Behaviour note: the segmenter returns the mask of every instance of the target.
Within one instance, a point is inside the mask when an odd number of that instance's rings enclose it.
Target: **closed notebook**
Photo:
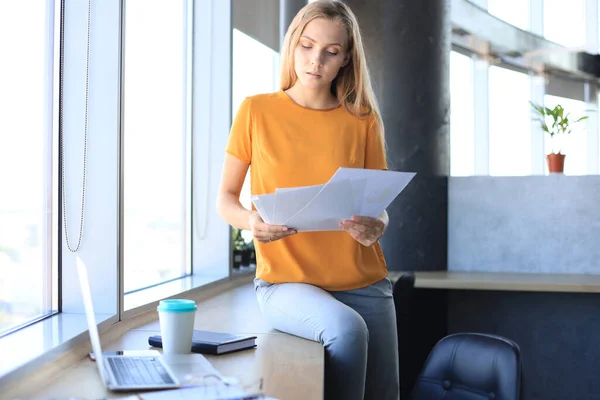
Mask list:
[[[245,349],[256,347],[256,336],[239,335],[208,331],[194,330],[193,334],[191,351],[196,353],[217,355]],[[152,346],[162,348],[162,340],[160,335],[149,336],[148,342]]]

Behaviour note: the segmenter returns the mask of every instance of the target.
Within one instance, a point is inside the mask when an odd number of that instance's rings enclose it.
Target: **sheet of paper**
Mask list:
[[[311,186],[296,188],[277,189],[275,193],[275,204],[273,218],[274,224],[283,224],[288,220],[295,215],[315,198],[325,185],[318,185],[316,186]]]
[[[162,356],[164,361],[171,369],[180,382],[182,386],[193,384],[200,376],[214,375],[221,376],[220,374],[202,354],[191,353],[189,354],[163,354]]]
[[[163,355],[164,360],[169,366],[175,375],[180,381],[182,386],[180,389],[143,392],[138,395],[130,396],[123,398],[125,400],[161,400],[165,399],[174,400],[185,400],[189,399],[200,400],[221,400],[247,398],[250,394],[237,385],[233,385],[226,383],[226,378],[222,381],[210,375],[222,376],[203,355],[194,353],[192,354],[185,354]]]
[[[356,202],[353,196],[354,186],[351,179],[327,183],[309,203],[296,214],[284,222],[284,225],[296,229],[300,232],[332,230],[343,230],[338,225],[341,220],[349,218],[354,214]]]
[[[378,217],[381,213],[400,193],[414,177],[416,173],[348,168],[339,168],[326,184],[292,188],[277,188],[273,194],[268,194],[251,197],[253,202],[264,221],[270,224],[279,224],[294,228],[300,232],[317,231],[341,230],[338,225],[341,220],[350,218],[354,216],[363,216]]]
[[[361,216],[377,217],[400,193],[416,175],[415,173],[366,169],[340,168],[329,181],[329,183],[351,179],[365,178],[366,185],[363,191],[361,206],[359,212]]]
[[[227,399],[237,400],[248,397],[249,394],[240,389],[226,385],[221,383],[222,384],[218,384],[190,387],[184,387],[180,389],[146,392],[140,393],[139,395],[127,397],[123,400],[135,399],[136,400],[195,400],[229,400]]]
[[[294,192],[295,192],[306,189],[319,189],[319,190],[325,186],[325,184],[319,184],[321,185],[305,186],[300,187],[284,188],[276,188],[275,193]]]
[[[264,195],[256,195],[251,197],[252,201],[264,222],[268,224],[275,224],[272,217],[274,209],[275,203],[275,194],[266,194]]]
[[[256,209],[256,211],[260,214],[263,219],[264,220],[266,213],[263,206],[262,205],[260,200],[260,196],[256,195],[252,195],[251,198],[252,203]]]

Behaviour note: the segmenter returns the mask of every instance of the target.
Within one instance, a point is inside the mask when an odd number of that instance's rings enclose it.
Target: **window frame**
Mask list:
[[[42,241],[42,313],[0,332],[0,339],[60,313],[60,272],[58,266],[58,236],[54,228],[58,222],[58,208],[60,203],[55,201],[58,197],[58,181],[59,177],[57,160],[59,152],[58,145],[58,94],[57,90],[60,74],[60,14],[61,10],[59,0],[46,0],[44,7],[45,20],[44,57],[44,95],[43,130],[44,167],[45,171],[43,175],[43,210],[51,210],[50,214],[46,212],[41,222],[43,236]]]
[[[143,313],[153,310],[161,298],[186,295],[204,296],[241,281],[251,281],[254,272],[233,273],[231,267],[230,230],[228,224],[217,216],[212,199],[216,197],[219,183],[218,174],[224,158],[224,150],[227,139],[231,121],[231,0],[185,0],[194,4],[194,47],[192,51],[196,61],[211,56],[211,76],[204,76],[206,63],[196,62],[188,74],[195,80],[187,95],[194,98],[187,121],[193,128],[192,142],[206,129],[210,130],[209,142],[211,158],[208,191],[207,219],[208,229],[221,243],[211,261],[216,265],[221,265],[221,276],[209,282],[198,273],[178,280],[169,293],[163,292],[153,299],[148,299],[140,306],[124,311],[123,272],[123,238],[122,231],[123,199],[122,195],[123,175],[123,90],[124,12],[125,0],[107,0],[93,3],[92,38],[92,51],[109,51],[109,58],[101,58],[112,67],[110,74],[102,76],[112,91],[103,100],[102,109],[114,119],[114,128],[102,134],[115,135],[114,157],[116,161],[115,174],[106,173],[118,189],[113,201],[116,208],[115,219],[119,222],[114,230],[114,247],[107,248],[106,261],[89,269],[101,268],[95,273],[107,275],[108,291],[102,292],[101,282],[93,282],[92,292],[98,325],[100,331],[112,325],[124,323]],[[0,339],[0,353],[17,355],[0,363],[0,388],[11,383],[67,351],[87,342],[87,325],[83,308],[77,309],[76,305],[81,303],[78,282],[74,273],[73,256],[64,248],[60,209],[53,216],[58,274],[55,278],[58,289],[56,298],[59,313]],[[52,0],[59,11],[54,19],[56,26],[61,26],[66,0]],[[206,46],[205,39],[200,36],[203,32],[201,16],[210,21],[210,46]],[[52,122],[56,132],[58,121],[59,90],[53,93],[53,109],[56,116]],[[202,106],[208,102],[214,106],[208,122],[202,120]],[[190,257],[208,247],[215,245],[211,242],[198,246],[195,240]],[[74,54],[72,50],[65,58],[78,57],[80,62],[81,54]],[[60,191],[56,189],[51,198],[60,200]],[[202,188],[201,182],[192,181],[192,187]],[[64,30],[54,39],[59,42],[64,36]],[[207,84],[212,85],[212,91],[203,90]],[[54,173],[60,179],[57,162]],[[102,43],[93,41],[102,36]],[[61,72],[56,69],[55,78]]]
[[[192,224],[191,212],[192,202],[191,198],[192,182],[191,170],[192,162],[192,151],[193,101],[192,90],[193,76],[194,0],[178,0],[184,12],[181,30],[183,53],[183,69],[181,85],[183,96],[181,115],[183,150],[185,157],[182,174],[184,183],[182,187],[184,200],[183,210],[183,240],[182,247],[183,253],[182,262],[178,270],[179,275],[162,281],[156,281],[146,286],[138,287],[125,291],[125,257],[126,247],[124,243],[127,225],[125,215],[125,196],[126,192],[125,181],[125,161],[127,156],[125,152],[125,138],[127,134],[126,119],[126,72],[128,63],[126,51],[127,29],[127,0],[123,0],[120,28],[122,33],[120,37],[119,52],[121,56],[119,114],[119,126],[120,147],[119,174],[119,267],[119,282],[123,283],[123,289],[119,288],[119,295],[124,297],[124,310],[135,308],[134,304],[138,305],[149,302],[165,293],[175,293],[173,283],[181,279],[185,279],[193,276],[192,256],[191,252],[192,240],[191,236]],[[180,292],[185,291],[184,287],[189,287],[189,283],[181,286]],[[160,286],[165,286],[172,290],[166,290]]]

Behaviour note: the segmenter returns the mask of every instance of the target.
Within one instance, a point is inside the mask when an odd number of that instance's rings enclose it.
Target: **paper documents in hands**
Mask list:
[[[251,196],[252,201],[261,217],[268,224],[284,225],[300,232],[342,230],[338,224],[345,219],[349,219],[353,216],[361,216],[378,217],[381,213],[400,193],[414,177],[416,173],[350,168],[339,168],[328,182],[321,185],[290,188],[277,188],[275,193]]]

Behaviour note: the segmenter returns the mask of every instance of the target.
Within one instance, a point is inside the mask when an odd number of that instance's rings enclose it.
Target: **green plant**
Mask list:
[[[233,227],[232,228],[232,244],[234,249],[237,250],[242,250],[246,247],[246,243],[241,234],[241,230],[237,228]]]
[[[571,133],[573,125],[588,118],[586,115],[577,119],[569,120],[570,113],[565,113],[565,109],[559,104],[552,109],[534,103],[529,101],[537,115],[535,120],[539,121],[543,130],[550,135],[551,140],[555,141],[559,137],[567,135]],[[553,153],[554,152],[554,145],[553,148]],[[560,153],[560,148],[558,153]]]

